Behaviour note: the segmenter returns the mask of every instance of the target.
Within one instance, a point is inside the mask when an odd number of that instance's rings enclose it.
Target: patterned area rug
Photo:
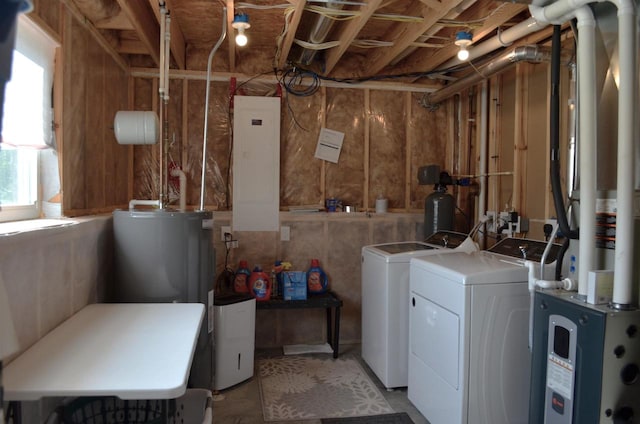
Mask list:
[[[367,416],[392,413],[392,409],[357,361],[352,358],[325,359],[301,356],[288,356],[278,358],[264,359],[259,362],[259,379],[264,421],[304,420],[310,419]]]

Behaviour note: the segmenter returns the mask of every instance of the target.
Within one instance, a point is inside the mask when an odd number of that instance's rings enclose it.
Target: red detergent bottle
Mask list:
[[[256,301],[266,301],[270,299],[271,293],[271,282],[269,276],[264,272],[260,266],[256,265],[253,271],[250,276],[249,281],[249,286],[251,295],[256,298]]]
[[[318,259],[312,259],[310,268],[307,272],[307,289],[310,294],[320,294],[325,293],[328,289],[328,279],[326,274],[320,266]]]
[[[249,293],[249,280],[251,273],[248,267],[246,260],[241,260],[240,262],[234,278],[234,293]]]

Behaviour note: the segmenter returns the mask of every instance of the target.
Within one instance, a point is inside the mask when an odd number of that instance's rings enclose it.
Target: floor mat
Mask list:
[[[366,374],[356,359],[350,358],[329,359],[304,356],[287,356],[276,358],[259,360],[259,380],[264,421],[304,420],[312,419],[369,416],[387,414],[394,412],[375,385]]]
[[[361,423],[374,424],[414,424],[408,414],[403,412],[404,413],[397,413],[373,416],[345,418],[330,418],[321,420],[321,424],[357,424]]]

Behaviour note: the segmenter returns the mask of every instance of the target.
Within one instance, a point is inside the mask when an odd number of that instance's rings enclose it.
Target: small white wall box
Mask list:
[[[229,295],[227,296],[216,296],[214,302],[214,339],[215,359],[214,390],[221,390],[232,386],[252,377],[254,370],[255,324],[255,299],[247,295]]]
[[[596,271],[589,271],[588,278],[587,299],[587,303],[592,304],[604,304],[608,303],[612,300],[614,276],[614,272],[611,270],[600,270]]]
[[[278,231],[279,227],[280,129],[280,97],[234,96],[233,163],[233,217],[232,221],[233,231]]]

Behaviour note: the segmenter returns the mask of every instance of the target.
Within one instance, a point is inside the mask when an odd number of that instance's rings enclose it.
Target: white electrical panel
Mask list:
[[[233,231],[279,231],[279,187],[280,137],[280,97],[234,96],[233,170],[233,216],[232,223]]]

